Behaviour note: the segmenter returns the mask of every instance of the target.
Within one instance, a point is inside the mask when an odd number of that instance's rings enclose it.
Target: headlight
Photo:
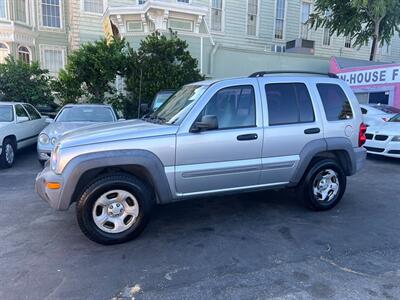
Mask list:
[[[393,142],[400,142],[400,136],[394,136],[392,139]]]
[[[39,136],[39,143],[44,144],[48,144],[50,141],[49,136],[47,134],[43,133],[42,132]]]
[[[54,149],[51,154],[50,163],[50,167],[53,172],[57,173],[57,168],[59,152],[59,145],[57,145]]]
[[[54,136],[52,139],[51,137],[51,141],[50,139],[52,145],[55,145],[57,142],[57,140]]]

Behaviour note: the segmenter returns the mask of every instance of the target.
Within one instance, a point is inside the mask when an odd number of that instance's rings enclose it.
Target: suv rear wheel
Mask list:
[[[336,206],[342,198],[346,188],[346,176],[342,168],[335,160],[329,159],[323,159],[314,163],[308,172],[301,185],[302,190],[301,197],[306,206],[313,210],[319,211],[328,210]]]
[[[0,166],[6,168],[11,168],[14,163],[15,159],[15,146],[13,140],[9,138],[7,138],[3,141],[2,148],[2,152],[0,156]]]
[[[85,189],[77,204],[77,219],[82,232],[90,239],[101,244],[108,245],[122,243],[136,238],[144,229],[149,219],[154,202],[153,192],[144,183],[135,177],[130,175],[121,174],[119,175],[111,175],[100,178],[90,185]]]

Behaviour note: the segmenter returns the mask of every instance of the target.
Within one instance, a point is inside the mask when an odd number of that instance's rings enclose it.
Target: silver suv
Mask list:
[[[67,210],[75,201],[78,222],[83,233],[92,240],[104,244],[113,244],[128,241],[139,235],[146,225],[155,204],[163,204],[199,196],[291,187],[297,187],[304,203],[313,210],[329,210],[341,200],[346,188],[346,177],[355,174],[364,164],[366,153],[362,146],[365,141],[365,130],[359,105],[351,89],[342,81],[332,76],[305,74],[270,74],[266,72],[259,72],[245,78],[205,81],[186,85],[176,93],[155,112],[143,119],[97,126],[69,133],[63,136],[52,153],[50,161],[36,179],[36,189],[40,196],[56,209]]]

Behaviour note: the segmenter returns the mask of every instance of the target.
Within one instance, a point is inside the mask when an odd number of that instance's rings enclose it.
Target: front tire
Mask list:
[[[148,187],[148,186],[134,176],[122,174],[110,175],[99,178],[85,189],[77,204],[76,210],[78,223],[83,233],[90,239],[95,242],[105,245],[109,245],[123,243],[131,240],[135,238],[143,231],[149,220],[154,203],[154,194]]]
[[[323,160],[316,161],[308,171],[301,185],[301,196],[304,204],[313,211],[323,211],[331,209],[337,205],[341,200],[346,189],[347,179],[342,167],[333,159],[321,159]]]
[[[6,138],[3,142],[2,149],[2,153],[0,156],[0,167],[7,168],[11,168],[13,165],[15,161],[15,156],[16,148],[14,143],[10,138]]]

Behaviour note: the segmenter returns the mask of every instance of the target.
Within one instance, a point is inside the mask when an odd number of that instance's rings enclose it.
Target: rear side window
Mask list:
[[[328,121],[333,121],[351,119],[353,118],[353,114],[350,103],[346,95],[340,86],[336,84],[317,84],[317,88],[319,92],[324,108],[326,116]]]
[[[365,115],[368,113],[368,110],[364,108],[361,108],[362,114]]]
[[[280,125],[315,122],[314,112],[310,96],[306,85],[302,83],[277,83],[275,84],[269,84],[265,85],[265,88],[267,99],[269,118],[269,123],[271,126]]]

